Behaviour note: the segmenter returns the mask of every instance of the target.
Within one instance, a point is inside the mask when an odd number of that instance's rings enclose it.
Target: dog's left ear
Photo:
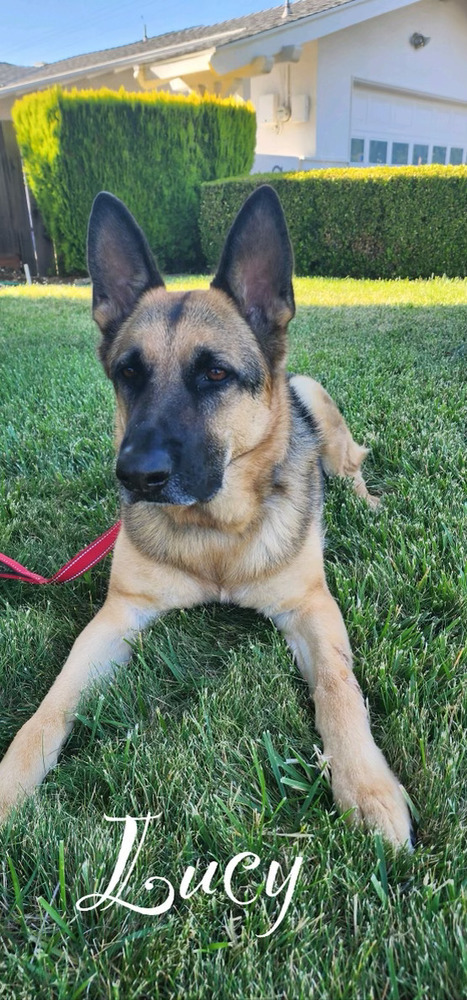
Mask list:
[[[93,316],[101,331],[108,344],[123,322],[132,312],[142,294],[150,288],[165,286],[144,234],[123,202],[109,192],[100,192],[94,200],[89,220],[87,250],[89,271],[93,284]]]
[[[268,185],[262,185],[249,196],[236,218],[227,237],[216,275],[212,282],[212,287],[221,289],[234,300],[240,312],[255,334],[271,366],[283,359],[285,351],[285,333],[287,325],[295,311],[294,297],[292,284],[293,254],[286,222],[280,201],[274,189]]]

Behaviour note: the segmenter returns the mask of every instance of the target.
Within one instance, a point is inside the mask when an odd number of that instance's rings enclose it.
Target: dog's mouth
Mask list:
[[[197,502],[195,498],[189,497],[169,498],[161,495],[161,491],[129,489],[130,488],[121,485],[120,490],[123,503],[127,506],[132,506],[138,503],[143,503],[162,506],[163,505],[174,505],[191,506]]]
[[[162,487],[148,486],[144,488],[132,487],[120,483],[120,491],[122,503],[127,506],[132,506],[138,503],[142,503],[161,506],[182,506],[186,507],[202,503],[209,503],[219,492],[220,486],[196,496],[189,492],[175,479]]]

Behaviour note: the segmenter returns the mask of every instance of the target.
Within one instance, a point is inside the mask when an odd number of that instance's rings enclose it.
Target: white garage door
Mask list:
[[[467,157],[467,104],[427,99],[392,90],[386,90],[360,84],[354,84],[352,99],[350,162],[355,165],[394,164],[423,164],[427,163],[456,164],[466,163]]]

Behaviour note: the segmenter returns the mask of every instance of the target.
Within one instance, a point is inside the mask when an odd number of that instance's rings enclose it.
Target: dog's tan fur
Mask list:
[[[314,696],[317,726],[332,772],[332,787],[339,809],[349,812],[349,821],[363,821],[398,846],[410,843],[410,819],[400,787],[372,737],[364,701],[352,669],[352,656],[343,620],[325,581],[320,506],[320,460],[327,474],[351,477],[356,492],[373,507],[378,501],[367,492],[360,468],[367,451],[354,441],[338,409],[323,388],[309,377],[295,376],[288,382],[283,361],[272,375],[237,305],[219,287],[182,296],[159,287],[146,291],[121,326],[103,360],[108,371],[116,354],[137,344],[148,364],[155,364],[168,394],[177,378],[177,367],[199,344],[214,345],[229,335],[229,358],[241,360],[246,343],[265,372],[262,390],[256,394],[232,393],[213,416],[216,434],[228,453],[222,489],[208,502],[189,506],[140,503],[123,507],[123,524],[114,552],[108,594],[104,606],[79,636],[59,676],[33,717],[21,728],[0,765],[0,814],[2,818],[40,783],[55,761],[70,730],[79,700],[93,678],[110,673],[114,664],[129,661],[131,641],[144,626],[168,610],[213,601],[229,602],[254,609],[271,618],[282,631]],[[308,478],[294,455],[293,409],[290,390],[316,421],[317,433],[306,443]],[[125,399],[117,392],[116,449],[124,436],[128,417]],[[94,315],[104,332],[108,326],[110,303],[97,304]],[[285,328],[290,314],[282,304],[276,310],[276,324]],[[312,497],[313,513],[305,523],[303,512]]]

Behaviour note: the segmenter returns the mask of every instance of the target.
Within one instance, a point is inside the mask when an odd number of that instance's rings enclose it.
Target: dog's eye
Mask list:
[[[127,381],[130,381],[135,378],[137,373],[135,369],[131,366],[127,366],[120,371],[121,376]]]
[[[223,381],[228,377],[228,373],[226,370],[219,367],[212,367],[206,371],[206,376],[209,381],[215,382],[219,382]]]

